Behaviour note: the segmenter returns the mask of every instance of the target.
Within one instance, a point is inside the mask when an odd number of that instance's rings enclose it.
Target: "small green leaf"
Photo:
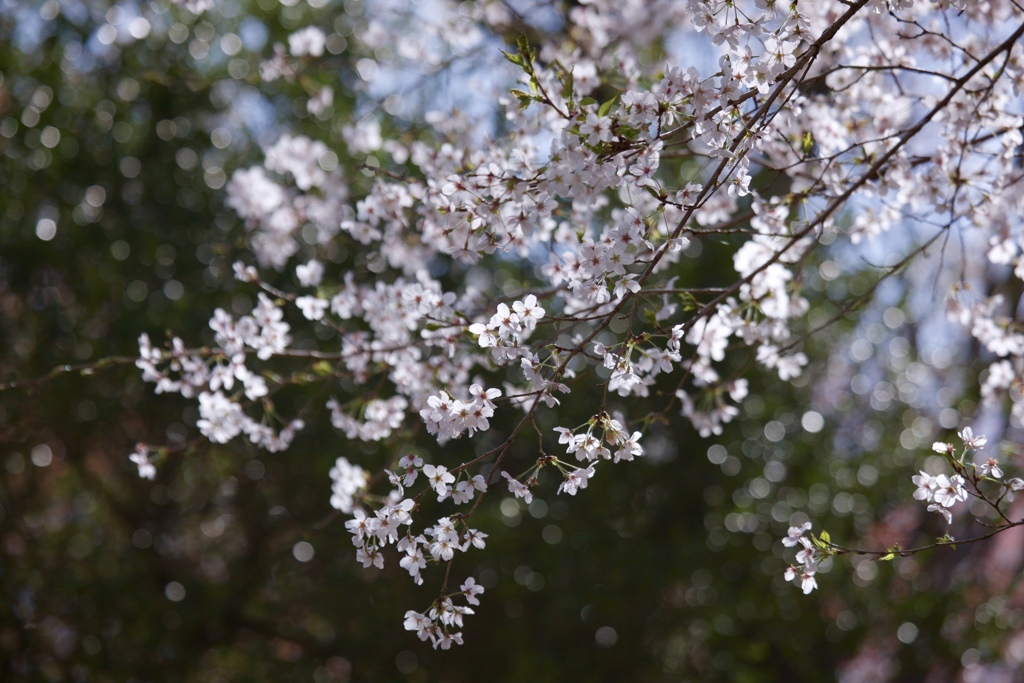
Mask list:
[[[516,65],[522,67],[523,65],[523,59],[521,55],[508,52],[502,51],[502,53],[507,60]]]
[[[894,552],[889,552],[888,554],[884,556],[879,558],[879,561],[889,561],[893,560],[896,556]]]
[[[689,311],[699,309],[699,304],[693,295],[688,292],[682,292],[677,295],[681,302],[684,311]]]
[[[802,138],[802,149],[805,156],[811,155],[812,152],[816,144],[814,139],[813,132],[807,131]]]
[[[573,98],[574,90],[574,80],[571,72],[567,72],[563,80],[562,97],[566,100],[570,100]]]
[[[599,116],[606,116],[611,109],[617,99],[617,96],[601,104],[598,113]]]
[[[528,54],[530,50],[530,46],[529,41],[525,33],[520,33],[517,39],[517,48],[521,54]]]
[[[665,197],[664,194],[654,187],[647,185],[643,187],[650,195],[660,202],[660,201],[664,201]]]
[[[520,108],[527,108],[532,102],[539,101],[539,97],[518,89],[514,89],[509,92],[518,99]]]

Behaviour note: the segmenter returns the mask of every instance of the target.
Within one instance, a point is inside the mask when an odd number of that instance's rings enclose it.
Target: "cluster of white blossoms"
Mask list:
[[[196,15],[199,15],[213,8],[215,4],[215,0],[173,0],[174,4]]]
[[[820,554],[816,548],[809,534],[812,525],[809,521],[797,526],[790,527],[782,542],[787,547],[795,547],[799,545],[801,549],[797,552],[796,559],[799,565],[790,565],[785,572],[786,581],[795,581],[799,579],[801,587],[805,595],[810,593],[818,587],[815,576],[820,559]]]
[[[945,457],[954,470],[953,474],[941,473],[932,475],[922,470],[911,478],[917,488],[913,493],[913,499],[927,503],[927,510],[941,515],[949,525],[953,523],[953,507],[972,498],[984,505],[974,512],[977,518],[984,510],[995,517],[994,523],[984,525],[990,534],[1018,526],[1021,522],[1013,522],[1001,506],[1014,500],[1015,493],[1024,490],[1024,479],[1018,477],[1002,480],[1004,473],[997,458],[989,457],[971,462],[966,457],[968,453],[979,453],[989,441],[985,435],[975,435],[971,427],[967,426],[957,433],[963,446],[959,452],[954,444],[946,442],[933,442],[932,451]],[[782,541],[785,547],[802,547],[795,557],[799,564],[786,568],[785,577],[789,582],[800,578],[802,591],[807,595],[818,586],[815,576],[819,564],[825,557],[849,552],[871,555],[877,559],[888,560],[913,554],[922,549],[902,548],[896,545],[886,551],[854,550],[833,543],[826,531],[816,538],[810,533],[811,523],[806,522],[798,526],[791,526]],[[947,532],[938,543],[954,543],[955,539]]]
[[[597,463],[601,460],[611,460],[615,462],[630,461],[645,454],[640,443],[641,434],[638,430],[630,433],[624,429],[621,421],[604,413],[595,416],[582,426],[574,430],[558,426],[553,430],[559,434],[559,444],[565,444],[567,455],[574,455],[577,461],[585,463],[582,468],[553,456],[541,455],[523,475],[514,477],[507,472],[500,473],[507,483],[509,492],[529,504],[533,499],[532,487],[537,486],[539,471],[546,467],[555,467],[563,478],[556,491],[574,496],[579,490],[586,489],[591,478],[595,475]]]
[[[279,270],[300,250],[302,229],[308,225],[314,228],[318,243],[327,244],[341,230],[349,188],[337,167],[329,172],[324,169],[336,164],[336,155],[322,142],[303,136],[284,135],[266,151],[264,165],[236,171],[226,186],[227,196],[226,204],[237,212],[250,232],[249,244],[260,266]]]
[[[385,400],[374,399],[364,403],[362,410],[363,421],[357,420],[342,410],[340,404],[333,398],[326,405],[331,410],[331,421],[333,426],[344,433],[348,439],[367,441],[379,441],[387,438],[404,423],[408,402],[403,396],[395,396]]]
[[[496,406],[493,401],[501,395],[501,390],[495,388],[485,389],[480,385],[474,384],[469,387],[471,399],[467,401],[455,399],[443,390],[438,394],[427,399],[427,406],[420,411],[420,415],[429,433],[436,436],[439,443],[443,443],[449,439],[460,437],[465,432],[471,437],[478,431],[486,431],[489,427],[489,418],[493,416]]]
[[[614,418],[605,413],[593,417],[585,425],[586,432],[581,431],[584,427],[573,430],[557,426],[555,430],[559,435],[559,444],[566,444],[566,453],[574,456],[580,461],[612,460],[616,463],[623,461],[631,461],[636,457],[643,455],[643,449],[639,442],[641,435],[640,431],[629,432],[625,430],[620,420]],[[600,437],[595,435],[595,430],[600,430]]]
[[[993,407],[999,407],[1008,401],[1010,405],[1010,420],[1013,427],[1024,427],[1024,329],[1012,318],[1004,297],[997,295],[983,299],[975,299],[969,289],[963,287],[948,298],[947,315],[970,329],[972,336],[985,348],[998,358],[987,367],[981,386],[981,395],[986,405]],[[1024,258],[1016,256],[1011,260],[995,246],[988,253],[990,262],[999,266],[1006,266],[1012,263],[1024,264]],[[1024,267],[1018,265],[1014,270],[1014,277],[1024,279]],[[1011,254],[1019,249],[1014,241]]]
[[[871,0],[803,3],[762,0],[657,0],[643,13],[609,0],[594,0],[569,9],[574,39],[532,47],[523,41],[507,55],[521,82],[498,100],[505,118],[501,135],[454,113],[424,116],[424,135],[381,119],[317,121],[341,136],[330,143],[287,133],[265,149],[263,163],[235,170],[226,186],[227,203],[245,224],[249,256],[237,276],[264,291],[251,315],[236,319],[219,309],[211,322],[218,348],[190,350],[178,339],[160,351],[142,336],[139,363],[146,380],[199,402],[198,429],[211,441],[226,442],[243,433],[264,448],[285,449],[301,421],[271,429],[272,409],[258,421],[247,415],[291,380],[266,364],[303,363],[302,383],[326,382],[331,422],[343,438],[406,444],[424,428],[440,444],[490,430],[499,400],[518,407],[504,442],[480,456],[425,464],[417,455],[374,465],[394,488],[385,495],[364,488],[383,479],[340,459],[332,472],[334,506],[357,515],[347,523],[364,566],[382,567],[384,547],[394,543],[417,584],[429,563],[451,563],[458,552],[484,543],[468,521],[500,474],[515,497],[532,500],[542,468],[560,472],[559,494],[583,491],[604,460],[629,461],[643,454],[641,426],[673,405],[703,437],[718,433],[737,416],[750,388],[740,369],[761,366],[786,382],[807,371],[803,339],[819,328],[810,300],[824,298],[816,268],[809,268],[833,240],[866,240],[918,215],[935,239],[954,230],[980,230],[992,241],[989,259],[1024,276],[1019,157],[1024,60],[1022,11],[1008,0],[923,2]],[[369,96],[376,74],[402,61],[436,69],[519,21],[503,3],[437,1],[426,18],[413,11],[406,23],[368,11],[363,31],[347,34],[345,49],[358,59],[358,102]],[[992,406],[1009,396],[1015,421],[1024,425],[1024,335],[995,302],[953,302],[954,313],[999,360],[990,367],[982,393]],[[333,15],[294,32],[260,68],[264,81],[309,82],[307,111],[330,118],[336,68],[327,62]],[[954,475],[917,475],[918,496],[946,518],[982,479],[997,478],[998,464],[970,470],[960,461]],[[535,419],[571,390],[594,401],[587,424],[555,430],[575,464],[543,453],[551,432]],[[444,592],[428,611],[407,613],[406,626],[443,649],[458,641],[464,613]],[[649,46],[677,28],[706,47],[711,58],[700,68],[667,56],[651,61]],[[791,529],[786,545],[803,547],[789,577],[811,592],[823,546],[816,545],[803,526]],[[473,504],[465,514],[449,514],[417,534],[411,517],[429,493],[441,505]],[[517,439],[531,430],[540,436],[539,452],[522,459]],[[968,50],[940,33],[949,26],[970,37]],[[706,269],[701,254],[726,249],[729,256]],[[478,586],[467,582],[461,594],[473,605]],[[409,40],[410,27],[437,40]],[[422,473],[424,490],[406,497]],[[911,38],[910,25],[933,27]]]
[[[966,480],[958,473],[948,477],[944,474],[940,474],[934,477],[923,471],[912,477],[913,483],[918,487],[914,494],[914,499],[929,502],[927,509],[931,512],[936,512],[942,515],[948,523],[952,523],[952,515],[950,509],[955,503],[967,500],[968,494],[964,485]]]
[[[477,595],[484,593],[484,588],[475,582],[474,578],[470,577],[461,585],[458,593],[444,596],[436,601],[425,614],[411,610],[406,612],[404,623],[406,630],[415,631],[420,640],[430,640],[434,648],[449,649],[454,644],[463,644],[462,632],[453,630],[463,626],[463,616],[475,614],[471,607],[454,604],[453,598],[463,598],[468,605],[480,605]]]
[[[520,301],[515,301],[510,309],[504,302],[497,306],[497,311],[486,324],[476,323],[469,326],[469,332],[477,336],[480,348],[491,348],[493,357],[496,363],[507,363],[530,355],[525,343],[545,314],[545,310],[539,306],[535,295],[530,294]]]
[[[427,465],[413,453],[400,459],[398,473],[388,471],[390,483],[395,487],[388,495],[384,504],[369,514],[357,502],[367,484],[367,472],[340,457],[331,473],[335,485],[331,505],[354,516],[344,524],[356,549],[356,559],[366,568],[383,569],[385,560],[384,549],[392,544],[402,556],[399,564],[418,586],[424,583],[422,572],[428,565],[451,563],[457,553],[486,547],[487,534],[468,526],[464,514],[443,517],[417,535],[411,530],[414,520],[412,513],[418,509],[417,498],[404,497],[406,488],[413,485],[421,473],[426,480],[428,490],[437,494],[438,503],[450,498],[457,505],[469,503],[477,492],[485,492],[487,487],[483,476],[459,476],[459,480],[443,466]],[[463,616],[473,614],[471,607],[455,604],[453,598],[462,597],[471,605],[480,605],[476,596],[485,590],[471,577],[466,579],[457,594],[441,595],[425,614],[409,610],[406,614],[405,627],[415,631],[422,640],[430,640],[434,648],[448,649],[452,643],[462,643]]]
[[[263,375],[250,369],[245,363],[252,354],[260,360],[266,360],[285,350],[290,342],[289,325],[284,322],[281,309],[265,295],[260,294],[258,304],[250,314],[236,320],[219,308],[209,323],[219,347],[214,354],[187,350],[180,338],[172,339],[170,351],[156,348],[144,332],[139,339],[140,357],[135,363],[143,372],[143,380],[156,383],[156,393],[174,392],[198,400],[199,419],[196,425],[204,436],[216,443],[226,443],[242,433],[246,434],[253,443],[271,452],[286,450],[296,434],[304,425],[302,420],[294,419],[276,431],[263,421],[251,418],[243,408],[242,401],[254,402],[268,395],[269,390]]]
[[[151,480],[155,479],[157,472],[155,465],[149,460],[149,450],[146,445],[141,443],[136,445],[136,451],[129,456],[130,460],[138,466],[138,473],[141,478]]]
[[[343,457],[339,457],[329,473],[332,484],[332,495],[330,499],[330,506],[344,513],[350,513],[355,509],[357,496],[365,489],[369,476],[367,471]]]
[[[603,366],[611,371],[608,382],[608,389],[624,397],[632,395],[644,397],[649,396],[649,387],[654,385],[659,374],[667,374],[673,372],[673,364],[682,361],[677,343],[673,349],[671,339],[667,350],[662,350],[656,346],[644,347],[632,339],[619,346],[620,353],[616,353],[600,342],[594,343],[594,353],[603,359]],[[634,352],[638,357],[633,359]]]
[[[1015,492],[1024,489],[1024,480],[1015,477],[1002,482],[1003,471],[997,458],[989,457],[979,462],[966,462],[966,453],[981,451],[987,443],[987,436],[974,434],[972,428],[968,426],[958,433],[964,448],[957,456],[955,445],[945,442],[934,442],[932,450],[947,457],[956,472],[950,475],[942,473],[933,476],[923,471],[911,478],[917,487],[914,493],[914,498],[928,503],[928,510],[942,515],[948,524],[952,523],[952,508],[956,503],[967,501],[969,496],[973,496],[996,508],[1004,501],[1011,502]],[[994,498],[986,495],[981,486],[984,481],[999,482],[998,496]]]

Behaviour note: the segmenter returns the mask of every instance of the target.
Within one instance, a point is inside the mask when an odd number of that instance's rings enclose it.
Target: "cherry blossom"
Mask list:
[[[376,113],[332,120],[336,80],[325,60],[331,16],[293,31],[261,64],[261,78],[303,86],[308,99],[295,110],[338,136],[276,132],[263,142],[262,162],[232,172],[224,202],[237,216],[246,248],[235,275],[256,297],[251,312],[216,310],[209,322],[215,346],[191,348],[175,336],[164,350],[142,334],[136,364],[158,393],[177,393],[197,403],[197,431],[210,442],[227,443],[243,434],[264,450],[286,450],[305,415],[282,415],[273,403],[278,391],[309,385],[324,389],[312,410],[326,411],[340,441],[381,442],[380,458],[336,459],[329,505],[352,517],[345,522],[362,566],[381,569],[392,544],[413,583],[422,584],[434,565],[458,566],[460,553],[485,547],[487,534],[469,525],[484,499],[582,493],[601,467],[603,478],[645,454],[645,433],[670,414],[683,416],[701,437],[719,436],[741,413],[753,385],[741,374],[762,369],[781,382],[801,382],[814,371],[806,340],[849,310],[817,317],[811,306],[830,298],[816,268],[832,243],[889,245],[882,235],[909,226],[932,231],[903,261],[879,270],[887,279],[944,235],[973,230],[982,234],[978,256],[1014,279],[1024,278],[1019,157],[1024,60],[1018,46],[1024,23],[1004,21],[1009,5],[991,11],[962,2],[659,2],[657,12],[628,12],[610,2],[586,2],[571,10],[574,40],[531,46],[525,39],[504,54],[516,72],[491,110],[505,120],[500,130],[455,114],[423,114],[424,135],[413,138]],[[372,15],[350,49],[369,55],[356,65],[367,100],[386,53],[416,69],[437,69],[505,34],[510,10],[494,2],[479,10],[444,3],[417,28],[423,40],[402,40],[397,17]],[[948,316],[991,355],[980,389],[987,410],[1007,410],[1011,424],[1024,427],[1024,331],[1003,298],[972,296],[964,284],[949,298]],[[1018,487],[993,458],[974,466],[963,456],[988,444],[967,425],[959,433],[964,452],[941,440],[932,449],[953,471],[912,474],[913,497],[953,524],[953,511],[971,496],[997,516]],[[440,596],[423,612],[406,611],[404,627],[441,650],[462,642],[462,625],[483,589],[471,578],[451,594],[445,577]],[[822,561],[842,548],[797,518],[782,542],[798,554],[784,577],[811,593]],[[652,63],[648,52],[672,26],[709,47],[708,65],[681,64],[669,53]],[[713,288],[687,287],[706,249],[724,249],[726,267]],[[560,398],[570,394],[587,404],[588,421],[565,427]],[[130,456],[146,479],[156,475],[146,449]],[[436,505],[440,518],[424,527],[420,510]],[[209,9],[209,3],[182,0],[194,13]],[[660,398],[666,407],[652,411],[640,399]],[[909,36],[907,26],[932,27]]]

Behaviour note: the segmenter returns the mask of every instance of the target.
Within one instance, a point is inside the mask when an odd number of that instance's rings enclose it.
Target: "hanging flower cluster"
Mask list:
[[[380,121],[338,121],[345,147],[287,133],[265,148],[263,162],[234,172],[226,186],[227,203],[244,225],[249,253],[236,268],[236,277],[259,291],[257,305],[239,318],[218,309],[210,323],[216,347],[191,349],[174,337],[166,350],[141,337],[138,366],[158,390],[198,401],[197,428],[210,442],[226,443],[244,434],[259,447],[284,451],[304,423],[303,417],[280,417],[271,398],[286,386],[324,385],[331,398],[308,409],[329,411],[331,424],[345,440],[394,444],[393,454],[423,431],[432,436],[430,457],[413,455],[357,464],[339,458],[332,471],[332,505],[352,517],[345,524],[365,568],[382,568],[389,545],[417,585],[430,565],[452,565],[460,553],[484,547],[485,534],[470,526],[479,503],[502,478],[510,494],[527,502],[548,491],[539,473],[553,467],[561,481],[550,489],[573,496],[587,488],[597,470],[644,455],[644,429],[677,412],[703,436],[719,434],[737,415],[751,388],[742,370],[760,366],[783,381],[799,378],[807,369],[806,336],[813,333],[807,264],[835,240],[867,241],[918,215],[935,231],[928,244],[955,229],[981,230],[989,241],[988,260],[1024,277],[1024,192],[1020,191],[1024,12],[1010,2],[931,2],[654,1],[648,11],[635,12],[609,0],[582,3],[570,11],[575,40],[533,46],[522,40],[505,56],[517,80],[500,96],[501,130],[482,130],[464,116],[426,116],[427,133],[415,138]],[[411,64],[439,66],[483,45],[513,22],[510,9],[499,3],[434,3],[417,30],[435,40],[409,40],[400,21],[376,16],[367,35],[351,41],[368,55],[385,43]],[[981,394],[993,406],[1008,398],[1017,424],[1024,423],[1024,333],[1001,313],[1002,301],[953,297],[949,312],[998,358],[987,371]],[[995,459],[975,466],[943,445],[954,473],[918,474],[916,498],[952,523],[952,514],[972,494],[998,508],[1019,486],[1007,481],[995,500],[981,487],[1002,480]],[[299,27],[260,68],[263,81],[328,82],[327,34],[321,26]],[[439,648],[462,642],[463,619],[483,589],[468,577],[458,592],[447,592],[447,581],[426,613],[408,611],[404,626]],[[783,543],[801,550],[786,575],[809,594],[822,558],[838,551],[825,534],[810,536],[810,524],[794,525]],[[703,69],[666,55],[652,64],[644,51],[669,29],[685,30],[714,56]],[[580,427],[556,427],[566,460],[547,454],[563,396],[592,402]],[[331,116],[334,89],[309,87],[309,115],[324,121]],[[700,254],[726,246],[732,271],[707,273]],[[153,477],[148,446],[131,455],[142,477]],[[453,506],[426,526],[416,526],[426,505]],[[984,438],[962,431],[965,453],[985,446]],[[514,445],[535,433],[537,449],[525,458]],[[343,157],[366,171],[349,179],[340,170]],[[506,403],[512,428],[493,438]],[[211,2],[179,1],[191,12],[209,11]],[[662,406],[649,412],[637,399],[663,397]],[[536,417],[547,410],[554,418],[542,429]],[[909,37],[906,26],[933,26]]]

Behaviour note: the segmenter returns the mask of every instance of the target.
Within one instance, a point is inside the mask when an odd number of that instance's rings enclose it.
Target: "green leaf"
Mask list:
[[[527,107],[531,103],[540,99],[536,96],[519,89],[513,89],[509,92],[519,100],[520,107],[523,108]]]
[[[806,157],[811,154],[816,144],[814,140],[813,133],[809,131],[804,133],[802,140],[802,147],[803,153]]]
[[[517,39],[517,48],[520,53],[525,55],[530,52],[530,44],[528,39],[525,33],[520,33]]]
[[[515,54],[504,51],[501,51],[505,58],[512,63],[518,66],[523,67],[523,57],[519,54]]]
[[[562,82],[563,86],[561,92],[562,98],[568,101],[573,99],[574,89],[574,81],[572,72],[566,72]]]
[[[601,104],[598,113],[599,116],[606,116],[613,106],[617,99],[617,96],[612,98]]]
[[[879,561],[889,561],[893,560],[896,556],[894,552],[889,552],[888,554],[884,556],[879,558]]]
[[[647,185],[643,187],[649,194],[660,202],[665,199],[665,195],[655,188],[650,185]]]
[[[689,311],[698,309],[700,307],[698,302],[693,295],[688,292],[682,292],[677,295],[681,302],[684,311]]]

